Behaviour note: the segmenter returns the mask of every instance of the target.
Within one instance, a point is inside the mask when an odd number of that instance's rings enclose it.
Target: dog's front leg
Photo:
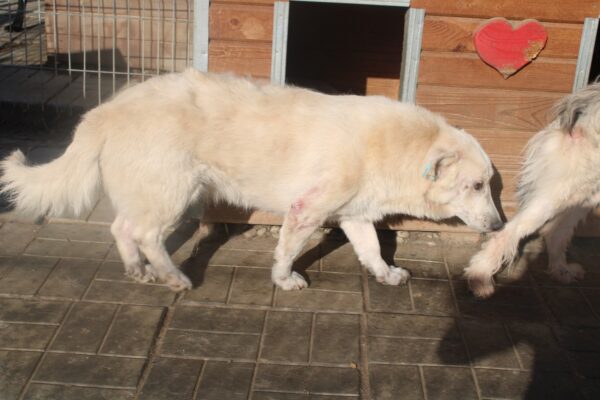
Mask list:
[[[400,267],[388,266],[381,256],[380,246],[374,225],[370,222],[353,220],[345,220],[340,223],[340,226],[350,241],[362,265],[372,274],[373,274],[378,282],[393,285],[397,285],[405,282],[409,279],[410,274],[407,270]]]
[[[294,260],[303,248],[310,236],[326,218],[319,218],[292,207],[291,211],[287,214],[282,225],[279,240],[275,252],[275,262],[272,269],[272,282],[283,290],[299,290],[307,287],[308,285],[305,279],[298,273],[292,270],[292,265]]]
[[[494,293],[493,275],[500,270],[503,264],[511,262],[515,258],[520,240],[536,231],[555,215],[565,208],[558,202],[549,202],[545,199],[539,198],[532,202],[522,211],[515,216],[513,220],[506,224],[503,230],[499,232],[488,241],[480,252],[473,256],[464,274],[468,280],[471,291],[478,297],[487,298]]]

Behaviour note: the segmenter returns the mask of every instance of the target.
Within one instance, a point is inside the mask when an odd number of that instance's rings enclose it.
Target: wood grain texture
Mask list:
[[[534,92],[518,90],[507,90],[438,86],[432,86],[421,84],[417,90],[417,103],[431,110],[442,114],[453,124],[466,129],[473,128],[497,128],[505,130],[518,130],[533,131],[538,130],[548,123],[549,110],[555,102],[561,98],[564,94],[545,92]]]
[[[270,76],[271,62],[271,43],[226,41],[212,40],[209,45],[209,60],[208,69],[212,72],[230,72],[242,75],[248,75],[261,78],[267,78]]]
[[[486,19],[480,19],[440,16],[426,16],[424,26],[422,48],[425,50],[446,52],[475,53],[472,34]],[[583,25],[578,23],[574,24],[552,23],[546,22],[542,24],[548,33],[548,41],[538,58],[550,57],[559,58],[570,58],[574,59],[578,57],[579,46]]]
[[[211,39],[233,40],[251,40],[272,41],[273,23],[273,7],[269,5],[248,5],[225,3],[211,3],[209,20],[210,22],[210,35]]]
[[[420,61],[419,84],[479,88],[535,90],[566,93],[571,92],[576,66],[575,60],[553,59],[543,59],[535,60],[521,71],[507,79],[503,79],[502,75],[479,59],[475,54],[463,54],[428,52],[423,52]]]
[[[439,0],[412,0],[411,7],[417,8],[424,8],[429,15],[465,16],[487,18],[500,16],[510,19],[520,19],[533,18],[545,21],[556,21],[581,22],[587,17],[597,17],[600,13],[600,2],[596,0],[579,0],[559,1],[537,0],[463,0],[459,1]]]

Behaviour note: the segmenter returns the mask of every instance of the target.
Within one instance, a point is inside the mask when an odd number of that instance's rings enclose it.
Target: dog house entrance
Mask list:
[[[411,12],[423,10],[408,9],[408,0],[388,0],[384,2],[375,0],[319,0],[301,1],[293,0],[288,3],[276,2],[272,78],[273,82],[290,84],[314,89],[331,94],[381,95],[408,100],[402,93],[403,84],[411,80],[415,81],[419,57],[409,57],[413,62],[412,69],[403,64],[410,52],[420,51],[422,24],[412,24]]]

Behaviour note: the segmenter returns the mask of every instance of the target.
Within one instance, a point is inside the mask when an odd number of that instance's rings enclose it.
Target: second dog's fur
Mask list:
[[[191,287],[190,281],[173,264],[164,247],[165,231],[178,222],[185,210],[197,200],[215,199],[285,215],[272,272],[273,282],[284,290],[300,289],[308,285],[302,276],[291,270],[292,263],[313,231],[328,218],[338,220],[361,261],[379,282],[395,285],[408,280],[408,271],[386,264],[382,258],[373,222],[392,212],[437,219],[457,216],[476,229],[487,231],[502,224],[490,195],[489,182],[493,172],[490,161],[474,137],[447,124],[444,119],[420,107],[379,97],[329,96],[302,89],[254,83],[244,79],[189,71],[157,77],[128,89],[85,115],[64,155],[46,165],[27,167],[23,154],[18,150],[2,162],[2,190],[10,195],[18,211],[36,215],[78,214],[92,205],[102,186],[115,207],[117,216],[111,228],[127,273],[139,281],[165,280],[175,291]],[[140,249],[151,264],[143,265]]]
[[[542,228],[540,232],[544,238],[549,258],[548,273],[560,282],[568,283],[583,277],[584,271],[580,265],[567,262],[565,253],[577,225],[600,201],[600,83],[596,83],[564,98],[556,107],[556,119],[543,130],[535,135],[528,144],[517,195],[520,201],[520,209],[516,216],[484,246],[483,250],[474,256],[465,272],[475,296],[484,297],[491,295],[494,290],[492,276],[506,263],[513,262],[520,240]]]

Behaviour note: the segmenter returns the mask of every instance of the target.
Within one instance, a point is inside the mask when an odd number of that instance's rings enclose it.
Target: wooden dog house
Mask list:
[[[490,156],[498,173],[494,182],[494,190],[504,213],[510,217],[516,209],[514,190],[523,148],[528,139],[548,121],[547,111],[555,101],[587,83],[600,13],[600,2],[596,0],[466,0],[460,1],[438,0],[212,0],[202,0],[193,12],[194,22],[198,27],[194,39],[194,65],[201,69],[217,72],[233,72],[279,83],[288,82],[328,92],[386,96],[416,103],[445,116],[452,124],[462,127],[477,137]],[[507,79],[480,59],[473,44],[473,33],[484,21],[500,16],[514,23],[527,19],[537,19],[546,30],[548,39],[544,49],[529,65]],[[250,213],[219,206],[209,211],[208,219],[225,222],[280,223],[280,218],[260,212]],[[390,223],[393,228],[429,230],[465,230],[465,227],[406,220]],[[178,34],[172,45],[163,48],[164,60],[172,60],[171,69],[182,69],[179,60],[185,50],[179,41],[183,34]],[[163,26],[163,36],[175,38],[182,26],[183,11],[176,11],[170,24]],[[139,8],[143,0],[114,0],[116,14]],[[162,48],[159,31],[146,51]],[[49,52],[60,53],[61,35],[56,43],[48,43]],[[173,0],[177,10],[188,5],[187,0]],[[59,21],[49,21],[49,31],[55,26],[64,35]],[[147,68],[161,68],[149,57]],[[112,29],[119,36],[124,31],[113,25]],[[119,38],[108,45],[123,46]],[[128,59],[139,60],[128,49]]]

